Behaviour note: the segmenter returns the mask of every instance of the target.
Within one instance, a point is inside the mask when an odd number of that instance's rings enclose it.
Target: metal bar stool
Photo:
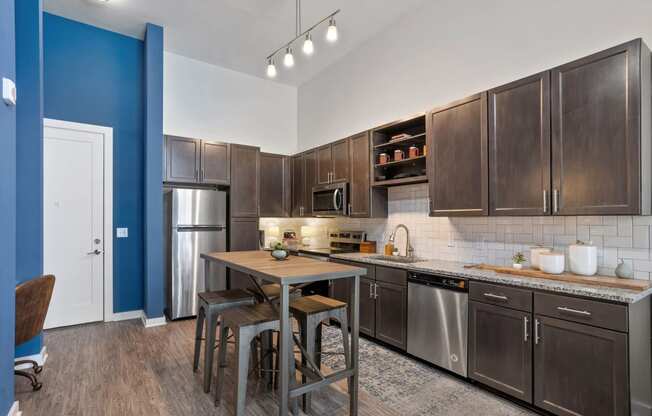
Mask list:
[[[334,319],[340,323],[342,333],[345,361],[347,368],[350,368],[350,356],[351,352],[349,344],[349,339],[347,313],[347,304],[334,299],[318,295],[312,295],[299,298],[290,303],[290,312],[298,321],[302,344],[307,353],[313,360],[316,365],[320,367],[322,354],[321,347],[321,342],[322,322]],[[303,394],[303,409],[306,413],[310,411],[311,407],[311,393]],[[306,376],[304,371],[302,371],[302,382],[306,383]],[[306,365],[305,359],[302,355],[302,366]],[[349,379],[349,391],[351,390]]]
[[[255,297],[250,293],[244,290],[238,289],[198,293],[198,299],[199,303],[197,320],[193,366],[194,373],[198,369],[204,321],[206,321],[206,327],[204,359],[204,367],[203,388],[206,393],[210,392],[210,387],[212,375],[214,351],[216,342],[216,334],[218,325],[220,325],[220,315],[225,311],[232,308],[245,305],[251,305],[255,303]]]
[[[243,306],[227,310],[221,315],[222,321],[220,329],[221,334],[219,343],[217,383],[215,393],[215,405],[220,404],[224,380],[224,368],[226,367],[227,335],[229,329],[233,332],[235,339],[235,358],[236,362],[235,381],[235,416],[244,415],[246,399],[246,392],[249,370],[249,359],[251,351],[252,343],[259,334],[268,331],[280,331],[279,313],[268,303],[261,303],[250,306]],[[290,349],[290,375],[291,385],[296,381],[294,351]],[[294,399],[291,404],[293,414],[298,414],[298,402]]]

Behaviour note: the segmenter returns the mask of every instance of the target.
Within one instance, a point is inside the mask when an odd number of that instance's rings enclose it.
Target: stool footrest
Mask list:
[[[355,369],[345,369],[334,373],[327,376],[324,379],[304,384],[300,386],[290,389],[289,394],[290,398],[295,398],[307,393],[321,388],[346,378],[352,377],[355,373]]]

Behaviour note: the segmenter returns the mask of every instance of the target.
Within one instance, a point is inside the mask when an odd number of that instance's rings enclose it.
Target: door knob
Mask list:
[[[103,253],[103,251],[97,249],[93,251],[86,253],[89,255],[99,255]]]

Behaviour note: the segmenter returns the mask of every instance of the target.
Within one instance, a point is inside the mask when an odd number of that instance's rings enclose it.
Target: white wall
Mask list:
[[[425,111],[433,107],[549,68],[640,36],[652,47],[652,0],[503,0],[481,1],[439,0],[424,2],[423,6],[405,16],[299,88],[299,149],[304,150],[412,114]]]
[[[297,149],[297,88],[255,77],[166,52],[164,56],[164,133],[173,135],[225,141],[260,146],[263,151],[285,154],[295,153]]]

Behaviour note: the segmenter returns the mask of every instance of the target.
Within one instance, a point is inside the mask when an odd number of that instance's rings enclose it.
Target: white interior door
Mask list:
[[[103,320],[104,310],[104,134],[73,127],[51,127],[46,123],[44,130],[44,273],[55,274],[56,282],[50,307],[45,324],[46,329]]]

